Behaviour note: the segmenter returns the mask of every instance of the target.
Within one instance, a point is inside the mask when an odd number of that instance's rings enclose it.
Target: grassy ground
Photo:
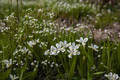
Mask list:
[[[120,39],[120,11],[119,6],[120,8],[119,1],[116,5],[112,6],[110,4],[106,4],[104,8],[101,4],[97,5],[95,3],[91,4],[90,2],[83,2],[76,0],[60,0],[62,1],[52,0],[24,1],[19,1],[18,3],[14,0],[5,1],[1,0],[0,3],[0,69],[0,80],[119,80],[120,78]]]

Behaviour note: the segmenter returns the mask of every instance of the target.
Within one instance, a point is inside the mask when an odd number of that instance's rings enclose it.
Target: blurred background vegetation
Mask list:
[[[2,19],[6,16],[10,15],[11,12],[15,12],[17,16],[23,15],[25,9],[29,8],[36,9],[42,8],[46,9],[46,13],[48,11],[54,12],[56,15],[55,20],[56,18],[56,20],[60,18],[62,20],[67,20],[67,24],[75,24],[76,22],[80,22],[89,23],[95,25],[96,28],[105,28],[107,26],[111,25],[116,22],[120,22],[120,1],[118,0],[0,0],[0,18]]]

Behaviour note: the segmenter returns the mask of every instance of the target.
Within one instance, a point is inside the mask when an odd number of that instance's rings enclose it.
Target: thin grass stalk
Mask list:
[[[23,6],[23,1],[21,0],[21,11]]]
[[[8,5],[10,5],[10,2],[9,0],[8,1]],[[9,15],[10,13],[10,6],[9,7]]]
[[[21,7],[21,12],[20,17],[22,13],[23,4],[23,1],[22,0],[20,1]]]
[[[10,4],[9,2],[10,8],[10,14],[12,11],[12,0],[10,0]]]
[[[19,1],[17,0],[17,13],[18,23],[19,21]]]

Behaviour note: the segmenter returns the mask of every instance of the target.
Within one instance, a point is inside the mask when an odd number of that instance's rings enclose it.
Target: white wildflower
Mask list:
[[[57,55],[59,52],[56,47],[52,46],[51,45],[50,51],[50,55]]]
[[[69,45],[69,50],[67,50],[69,53],[68,57],[71,58],[72,58],[72,55],[80,55],[80,53],[77,49],[80,47],[77,45],[75,45],[74,41],[70,47]]]
[[[0,53],[3,53],[3,51],[0,51]]]
[[[56,62],[55,66],[58,67],[58,64]]]
[[[38,9],[38,13],[42,13],[43,11],[43,9]]]
[[[45,55],[51,54],[50,53],[50,51],[48,50],[46,50],[44,54]]]
[[[30,41],[26,43],[31,47],[32,47],[37,44],[36,43],[35,41],[34,41]]]
[[[92,50],[98,51],[99,46],[92,44],[90,44],[92,45],[87,47],[94,49]]]
[[[12,64],[12,59],[8,59],[10,60],[5,60],[1,61],[6,65],[6,68],[9,68]]]
[[[88,41],[88,38],[79,37],[81,38],[80,39],[75,41],[81,43],[82,43],[83,46],[85,46],[87,41]]]
[[[11,80],[15,80],[19,78],[18,76],[10,74],[10,78]]]

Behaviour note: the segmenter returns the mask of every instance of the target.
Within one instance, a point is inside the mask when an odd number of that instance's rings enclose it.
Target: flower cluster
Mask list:
[[[4,32],[9,30],[11,28],[9,27],[0,27],[0,32]]]
[[[43,47],[43,46],[47,47],[48,43],[49,42],[40,42],[39,47]]]
[[[73,55],[80,55],[79,47],[80,47],[80,43],[81,43],[83,47],[85,47],[88,40],[88,38],[79,37],[81,38],[79,39],[76,40],[77,43],[78,41],[79,43],[79,44],[77,44],[74,42],[67,43],[69,42],[66,41],[62,42],[61,40],[58,44],[57,42],[55,46],[52,45],[50,48],[51,49],[46,50],[44,54],[45,55],[58,55],[60,53],[67,53],[65,52],[69,53],[68,56],[70,58],[72,58]],[[93,50],[98,51],[99,46],[98,46],[94,44],[90,44],[92,45],[88,46],[88,48],[92,48]]]
[[[35,40],[28,41],[27,44],[31,47],[32,47],[38,43],[40,43],[40,40],[39,39],[35,39]]]
[[[120,76],[119,78],[118,74],[110,72],[110,73],[103,75],[106,77],[110,80],[120,80]]]
[[[34,62],[30,61],[33,60],[33,56],[30,50],[26,47],[20,45],[19,44],[13,53],[14,59],[13,63],[14,67],[13,69],[16,70],[16,67],[21,66],[19,67],[23,67],[26,63],[24,63],[28,60],[29,61],[28,64],[32,64]],[[27,57],[26,58],[26,56],[27,56]],[[35,62],[36,62],[36,61],[35,60]]]
[[[31,32],[34,33],[38,33],[44,35],[56,33],[56,31],[50,28],[43,28],[43,30],[35,31]]]
[[[60,28],[61,33],[64,29],[65,32],[68,32],[75,33],[84,31],[86,28],[86,32],[89,32],[87,31],[88,29],[88,25],[82,24],[76,24],[76,27],[74,28],[71,26],[67,27],[65,24],[64,27],[60,27]],[[91,34],[90,33],[90,35],[91,35]]]
[[[15,18],[14,14],[16,13],[12,13],[4,19],[6,20],[4,21],[9,21],[10,19]]]
[[[66,51],[69,53],[68,57],[71,58],[72,58],[72,55],[80,55],[80,51],[78,51],[80,45],[78,44],[77,46],[74,41],[72,44],[71,42],[69,43],[66,41],[62,42],[61,40],[58,44],[57,42],[55,46],[52,45],[49,50],[46,50],[44,54],[45,55],[58,55],[60,52],[63,53]]]
[[[0,20],[0,32],[4,32],[9,30],[10,28],[9,26],[8,28],[2,20]]]
[[[30,55],[32,55],[30,50],[26,47],[24,47],[20,45],[19,44],[13,53],[13,55],[19,55],[19,53],[25,54],[28,53]]]
[[[55,66],[58,67],[58,64],[54,62],[51,62],[47,60],[45,60],[40,63],[45,66],[50,65],[51,68]]]
[[[83,3],[79,2],[81,3],[76,2],[78,3],[74,2],[71,4],[69,2],[65,1],[57,1],[56,4],[55,3],[53,8],[56,9],[56,7],[59,11],[67,13],[75,9],[77,9],[81,8],[81,10],[84,10],[86,8],[90,8],[92,10],[90,11],[95,11],[96,9],[96,7],[94,5],[88,4],[87,5]]]
[[[6,69],[7,67],[7,69],[12,66],[13,70],[13,71],[17,71],[18,68],[21,68],[26,65],[27,69],[26,67],[27,70],[32,70],[32,68],[35,72],[35,70],[38,66],[38,61],[32,57],[34,56],[32,55],[30,50],[26,47],[24,47],[20,45],[18,45],[18,46],[15,50],[13,54],[13,58],[11,59],[6,59],[1,61],[1,63],[3,63]],[[12,76],[11,74],[10,78],[14,78],[15,76],[14,75]],[[30,64],[31,67],[29,67]],[[27,61],[27,65],[26,63]]]
[[[18,22],[16,16],[15,18],[15,13],[14,12],[12,13],[8,16],[6,16],[4,20],[1,22],[0,20],[0,24],[1,28],[0,26],[0,32],[3,32],[8,31],[10,34],[10,30],[17,30],[17,27],[13,27],[13,25],[18,25],[16,23]],[[6,24],[7,24],[7,25],[6,26]],[[9,25],[9,26],[8,27],[8,25]]]
[[[53,34],[57,32],[55,28],[56,26],[57,25],[53,22],[44,20],[38,25],[38,30],[37,28],[32,30],[32,33],[35,34],[40,34],[44,36],[48,35],[49,34]]]
[[[31,47],[35,46],[37,44],[40,46],[38,47],[43,47],[43,46],[47,47],[48,42],[40,42],[40,40],[39,39],[35,39],[35,40],[28,41],[27,44]]]
[[[23,19],[24,22],[23,23],[24,25],[28,25],[30,27],[38,27],[38,23],[37,25],[38,19],[36,19],[33,17],[29,15],[25,15]]]
[[[55,14],[53,12],[49,12],[47,15],[51,18],[50,19],[54,18]]]

